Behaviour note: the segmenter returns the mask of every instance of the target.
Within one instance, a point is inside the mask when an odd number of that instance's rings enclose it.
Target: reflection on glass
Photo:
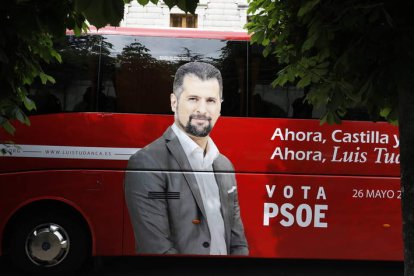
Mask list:
[[[63,64],[43,64],[44,71],[56,79],[56,84],[44,86],[39,81],[30,87],[30,97],[37,103],[37,109],[28,114],[38,114],[64,112],[106,112],[164,114],[172,114],[170,106],[170,96],[175,72],[179,66],[190,61],[201,61],[211,63],[221,71],[223,78],[223,101],[221,115],[226,116],[244,116],[263,117],[320,118],[324,111],[310,106],[305,99],[307,92],[294,86],[274,87],[271,84],[276,77],[278,72],[277,61],[271,56],[266,58],[262,56],[262,47],[255,45],[251,45],[246,41],[230,41],[211,39],[160,37],[145,37],[122,35],[89,35],[77,37],[68,35],[64,40],[57,42],[56,47],[62,56]],[[356,109],[347,114],[346,119],[366,119],[366,112]]]
[[[111,64],[109,53],[112,45],[102,40],[102,36],[82,36],[78,37],[72,36],[68,36],[63,40],[57,42],[55,46],[58,50],[62,57],[63,62],[43,65],[45,72],[55,78],[56,82],[53,86],[50,82],[47,86],[42,85],[38,82],[31,86],[30,91],[30,96],[36,103],[37,109],[31,112],[31,114],[39,114],[74,111],[97,111],[105,109],[103,99],[99,96],[105,88],[100,85],[100,64],[103,59],[106,64]]]
[[[103,66],[111,71],[103,73],[106,77],[101,81],[107,86],[113,86],[116,94],[116,112],[150,113],[171,114],[169,95],[171,94],[174,75],[178,67],[189,61],[203,61],[213,64],[222,71],[224,86],[223,94],[225,99],[222,111],[223,115],[241,116],[242,112],[238,98],[240,91],[244,90],[246,75],[239,75],[236,61],[237,51],[242,55],[247,52],[247,42],[237,42],[206,39],[169,38],[157,37],[108,36],[103,39],[115,46],[109,55],[116,59],[115,66]]]
[[[249,64],[249,89],[248,98],[249,116],[258,117],[287,118],[319,118],[323,111],[315,109],[304,100],[306,95],[304,90],[297,88],[293,85],[288,85],[284,87],[273,87],[272,83],[281,67],[277,66],[277,61],[272,55],[265,58],[262,56],[263,46],[252,45],[249,50],[250,55]]]

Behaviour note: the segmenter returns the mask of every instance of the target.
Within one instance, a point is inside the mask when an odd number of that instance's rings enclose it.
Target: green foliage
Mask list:
[[[245,26],[252,35],[252,42],[264,45],[264,55],[274,55],[280,64],[284,66],[273,83],[274,86],[283,86],[290,82],[301,88],[310,87],[306,100],[315,106],[326,106],[326,113],[320,121],[337,124],[350,108],[365,107],[374,121],[382,117],[393,123],[398,121],[398,99],[397,94],[399,83],[410,81],[414,63],[413,30],[410,26],[414,26],[413,18],[407,5],[399,1],[357,0],[331,1],[317,0],[288,1],[272,0],[250,0],[248,13],[252,14],[251,21]]]
[[[108,25],[117,26],[124,16],[124,4],[132,0],[10,0],[0,4],[0,126],[10,133],[14,133],[15,129],[9,121],[16,119],[25,124],[30,124],[29,120],[22,110],[22,105],[29,111],[36,108],[34,102],[29,99],[28,87],[36,80],[40,80],[43,85],[56,82],[53,77],[46,74],[41,67],[42,63],[62,62],[61,56],[54,48],[54,42],[64,36],[67,29],[73,30],[77,36],[88,29],[88,23],[98,28]],[[171,8],[177,6],[186,12],[194,12],[197,6],[198,1],[192,0],[169,0],[164,2]],[[136,0],[141,4],[146,5],[150,0]],[[152,4],[157,4],[159,0],[151,0]]]
[[[137,0],[139,3],[140,4],[144,6],[147,4],[148,4],[149,0]]]
[[[190,13],[194,14],[198,3],[200,1],[196,0],[164,0],[164,2],[170,9],[176,6],[182,10],[186,12],[190,12]]]
[[[14,133],[14,128],[9,121],[11,119],[16,119],[25,124],[29,124],[29,120],[20,107],[23,105],[29,110],[35,109],[35,105],[28,97],[27,86],[31,84],[38,77],[44,84],[54,81],[53,77],[49,76],[43,72],[40,63],[44,62],[48,63],[61,60],[60,55],[53,49],[53,37],[58,35],[65,34],[66,26],[83,19],[74,13],[70,12],[71,6],[69,2],[61,1],[26,1],[7,1],[0,6],[0,34],[2,38],[0,44],[0,125],[5,128],[7,132]],[[60,17],[61,24],[55,23],[55,20]]]
[[[124,1],[120,0],[117,1],[113,0],[75,0],[75,9],[83,14],[85,18],[87,18],[95,27],[100,28],[108,25],[118,26],[123,17],[124,13]]]

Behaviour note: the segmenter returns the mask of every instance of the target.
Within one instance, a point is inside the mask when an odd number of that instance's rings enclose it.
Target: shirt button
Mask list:
[[[205,242],[201,245],[203,245],[203,247],[207,248],[211,245],[210,244],[209,242]]]
[[[191,221],[193,222],[191,223],[196,224],[200,224],[200,220],[199,219],[195,219]]]

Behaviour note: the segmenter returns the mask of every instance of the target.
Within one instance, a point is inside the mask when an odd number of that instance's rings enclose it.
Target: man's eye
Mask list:
[[[192,102],[196,102],[197,100],[197,98],[191,97],[192,98],[188,98],[188,101]]]
[[[216,102],[216,100],[214,99],[208,99],[207,102],[210,103],[215,104]]]

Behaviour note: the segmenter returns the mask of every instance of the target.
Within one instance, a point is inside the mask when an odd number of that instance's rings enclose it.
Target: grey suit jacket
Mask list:
[[[177,137],[170,127],[166,132],[158,139],[131,156],[125,178],[125,197],[134,231],[137,253],[158,254],[199,254],[208,255],[210,251],[210,235],[202,200],[194,173],[182,147]],[[220,154],[213,164],[213,168],[219,189],[222,214],[225,226],[225,238],[228,254],[237,255],[248,255],[248,248],[241,219],[237,193],[234,169],[230,161],[224,156]]]

